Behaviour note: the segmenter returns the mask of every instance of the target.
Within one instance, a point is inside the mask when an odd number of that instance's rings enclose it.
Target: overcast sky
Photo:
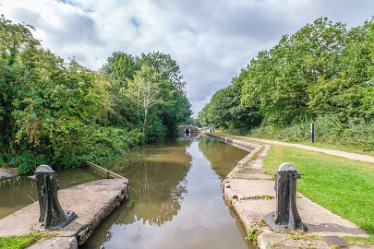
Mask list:
[[[326,16],[332,20],[346,23],[349,27],[361,25],[374,14],[374,0],[220,0],[62,0],[0,0],[0,14],[16,22],[23,22],[33,25],[36,29],[34,33],[35,37],[41,40],[44,48],[48,48],[56,54],[65,58],[75,57],[82,64],[92,69],[99,69],[106,61],[113,51],[122,51],[135,55],[156,51],[170,54],[178,63],[187,82],[186,90],[196,115],[207,102],[215,91],[230,84],[231,79],[261,50],[271,48],[283,34],[290,34],[319,17]]]

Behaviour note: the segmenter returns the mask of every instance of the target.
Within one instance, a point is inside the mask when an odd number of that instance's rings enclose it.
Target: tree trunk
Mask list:
[[[146,130],[147,118],[148,110],[147,107],[144,111],[143,127],[144,141],[145,143],[146,141]]]

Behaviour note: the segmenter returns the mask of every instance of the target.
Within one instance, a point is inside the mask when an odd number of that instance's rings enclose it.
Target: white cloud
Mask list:
[[[373,14],[374,2],[370,0],[357,1],[353,0],[333,0],[329,1],[319,0],[247,0],[206,1],[194,0],[159,1],[143,0],[66,0],[62,1],[48,0],[0,0],[0,13],[17,22],[24,22],[32,25],[36,28],[35,37],[41,39],[44,47],[65,58],[75,56],[80,63],[92,69],[100,68],[113,51],[123,51],[137,55],[143,52],[159,51],[170,54],[177,61],[188,84],[186,88],[196,114],[216,90],[228,85],[233,77],[262,49],[268,49],[278,41],[281,35],[294,32],[308,22],[325,15],[334,21],[346,22],[350,27],[360,25]]]

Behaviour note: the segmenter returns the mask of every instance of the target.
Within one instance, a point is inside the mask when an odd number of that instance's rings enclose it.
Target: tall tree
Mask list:
[[[306,25],[294,34],[290,36],[283,36],[279,43],[273,48],[268,51],[264,51],[259,53],[256,59],[252,60],[244,72],[247,78],[243,83],[242,99],[242,103],[248,106],[259,107],[264,117],[264,121],[272,125],[279,126],[289,125],[293,122],[305,119],[313,118],[318,112],[314,109],[309,108],[309,105],[319,100],[318,93],[318,85],[324,81],[329,81],[333,79],[338,75],[339,69],[339,58],[346,44],[347,31],[344,24],[338,23],[333,23],[326,18],[319,18],[312,23]]]
[[[135,73],[138,69],[136,65],[136,59],[134,56],[127,54],[123,52],[114,52],[107,60],[107,62],[100,70],[102,74],[109,83],[110,101],[110,106],[108,116],[108,122],[111,126],[122,127],[135,127],[138,120],[138,115],[135,113],[133,103],[124,94],[127,88],[129,81],[133,80]]]
[[[158,75],[158,80],[164,80],[169,81],[171,85],[175,86],[179,91],[183,92],[186,83],[183,79],[180,68],[176,61],[172,59],[170,55],[158,52],[151,52],[153,53],[143,54],[137,59],[137,66],[141,68],[141,65],[147,65],[153,68]]]
[[[162,86],[162,82],[157,80],[157,75],[151,67],[147,66],[143,66],[140,70],[136,72],[133,80],[128,82],[127,94],[141,111],[143,124],[142,125],[143,132],[147,138],[147,124],[149,113],[154,106],[159,103],[159,99]]]

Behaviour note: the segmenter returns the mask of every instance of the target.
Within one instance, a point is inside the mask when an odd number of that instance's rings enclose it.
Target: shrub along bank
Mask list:
[[[199,114],[199,121],[204,126],[209,126],[244,133],[248,133],[251,129],[254,136],[298,142],[303,142],[308,139],[310,122],[314,122],[316,126],[316,141],[326,143],[335,143],[350,147],[354,147],[367,151],[374,151],[374,19],[366,21],[363,25],[348,29],[345,24],[339,22],[334,23],[325,18],[319,18],[312,23],[306,25],[293,34],[282,36],[278,43],[271,49],[259,52],[256,58],[252,59],[241,71],[239,75],[233,78],[231,85],[216,92],[210,101]]]
[[[265,126],[252,130],[249,135],[254,137],[272,139],[288,142],[309,143],[310,139],[310,125],[313,121],[315,128],[315,142],[322,145],[325,144],[341,145],[343,150],[355,150],[359,153],[365,152],[371,154],[374,152],[374,121],[370,121],[366,122],[360,119],[351,119],[346,123],[341,123],[336,116],[323,116],[312,120],[301,122],[282,128],[279,127]]]
[[[31,173],[39,163],[50,164],[54,167],[76,167],[82,165],[85,160],[91,160],[99,163],[122,154],[126,149],[139,143],[154,141],[175,133],[178,124],[187,120],[191,114],[190,105],[184,90],[184,83],[178,64],[168,55],[157,52],[135,56],[120,52],[114,52],[100,71],[92,71],[80,65],[73,59],[68,62],[41,47],[39,41],[33,38],[30,25],[15,24],[1,16],[0,24],[0,166],[17,166],[20,173]]]

